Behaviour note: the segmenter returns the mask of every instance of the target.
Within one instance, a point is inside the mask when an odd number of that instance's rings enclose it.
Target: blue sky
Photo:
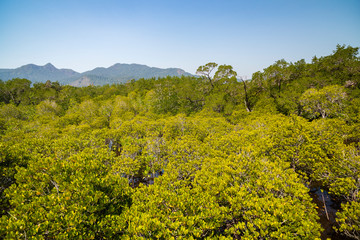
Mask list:
[[[44,65],[49,62],[60,68],[70,68],[80,72],[99,67],[108,67],[116,63],[139,63],[154,67],[178,67],[195,74],[197,67],[211,61],[221,64],[231,64],[239,75],[251,78],[251,74],[266,67],[283,58],[293,62],[303,58],[309,62],[314,55],[323,56],[331,54],[338,43],[360,48],[360,0],[251,0],[131,0],[127,1],[116,0],[0,0],[0,68],[14,68],[30,63]]]

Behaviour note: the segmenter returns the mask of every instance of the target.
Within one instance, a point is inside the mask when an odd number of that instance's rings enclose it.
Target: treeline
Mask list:
[[[92,86],[80,88],[60,85],[56,82],[32,83],[25,79],[0,80],[0,137],[1,205],[0,238],[79,239],[131,239],[135,238],[166,239],[176,238],[191,239],[219,238],[240,239],[318,239],[322,231],[315,206],[309,195],[307,186],[316,182],[342,205],[334,227],[338,233],[360,240],[360,61],[357,48],[338,45],[333,54],[321,58],[314,57],[310,64],[302,60],[291,64],[281,59],[262,71],[254,73],[251,80],[240,80],[231,66],[209,63],[198,68],[197,76],[142,79],[118,85]]]
[[[231,66],[225,65],[219,66],[215,63],[209,63],[200,67],[197,72],[201,77],[171,77],[155,79],[142,79],[119,85],[92,86],[81,88],[62,86],[56,82],[36,83],[32,85],[30,81],[25,79],[13,79],[5,82],[0,81],[1,102],[7,104],[11,103],[16,106],[30,105],[35,106],[46,100],[55,102],[62,110],[62,115],[73,104],[82,102],[89,99],[96,100],[100,105],[102,101],[112,99],[114,95],[123,95],[130,105],[135,115],[149,113],[174,115],[180,113],[193,114],[202,110],[209,110],[229,116],[235,111],[263,111],[281,113],[286,115],[295,114],[312,120],[321,117],[344,114],[346,102],[348,108],[356,108],[359,102],[354,102],[359,94],[359,60],[357,56],[358,48],[348,47],[338,45],[336,49],[332,55],[320,58],[314,57],[311,63],[306,63],[303,59],[294,63],[289,63],[282,59],[262,71],[254,73],[250,81],[239,80],[236,73]],[[337,109],[332,109],[326,100],[318,110],[314,107],[323,95],[327,100],[336,102]],[[348,116],[351,121],[356,116]]]

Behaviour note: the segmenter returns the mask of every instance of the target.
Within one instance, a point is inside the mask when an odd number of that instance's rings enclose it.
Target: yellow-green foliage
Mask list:
[[[357,48],[338,46],[334,54],[320,59],[314,58],[311,65],[302,60],[291,64],[282,59],[261,72],[255,73],[251,81],[238,82],[231,66],[221,64],[213,77],[211,73],[218,65],[212,62],[197,69],[203,77],[173,77],[134,81],[121,85],[78,88],[51,83],[30,85],[27,79],[15,79],[0,83],[0,152],[0,239],[319,239],[322,230],[319,222],[315,205],[310,197],[308,185],[313,182],[318,183],[340,202],[342,207],[337,214],[337,232],[360,240],[359,219],[360,166],[359,83],[359,62]]]

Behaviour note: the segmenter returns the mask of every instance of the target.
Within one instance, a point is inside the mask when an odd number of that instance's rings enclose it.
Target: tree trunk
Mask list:
[[[249,100],[247,90],[246,84],[244,80],[242,79],[241,79],[243,83],[245,95],[244,104],[245,102],[245,107],[248,112],[251,112],[251,109]]]

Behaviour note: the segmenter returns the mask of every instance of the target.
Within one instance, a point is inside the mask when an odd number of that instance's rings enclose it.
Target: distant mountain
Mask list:
[[[133,64],[122,64],[118,63],[107,68],[99,67],[94,69],[90,71],[87,71],[81,74],[81,77],[76,79],[74,78],[69,79],[69,84],[75,86],[86,86],[88,83],[96,85],[100,85],[118,83],[123,83],[129,80],[135,79],[136,80],[142,78],[146,79],[155,77],[178,76],[183,76],[181,75],[190,76],[192,75],[179,68],[170,68],[164,69],[146,66],[147,65]]]
[[[39,66],[34,64],[30,64],[14,69],[0,69],[0,79],[5,81],[14,78],[25,78],[30,80],[33,82],[45,82],[48,80],[61,82],[69,78],[80,76],[80,73],[74,71],[70,69],[58,69],[50,63],[43,66]]]
[[[14,69],[0,69],[0,80],[8,80],[14,78],[25,78],[31,80],[33,83],[38,82],[45,82],[48,80],[60,82],[62,84],[67,84],[75,86],[101,85],[117,83],[123,83],[129,80],[134,79],[146,78],[173,76],[182,76],[180,75],[190,76],[191,74],[184,71],[184,70],[177,68],[170,68],[164,69],[146,66],[147,65],[133,64],[123,64],[117,63],[110,67],[106,68],[99,67],[83,73],[79,73],[70,69],[58,69],[49,63],[47,65],[41,66],[30,64]]]

